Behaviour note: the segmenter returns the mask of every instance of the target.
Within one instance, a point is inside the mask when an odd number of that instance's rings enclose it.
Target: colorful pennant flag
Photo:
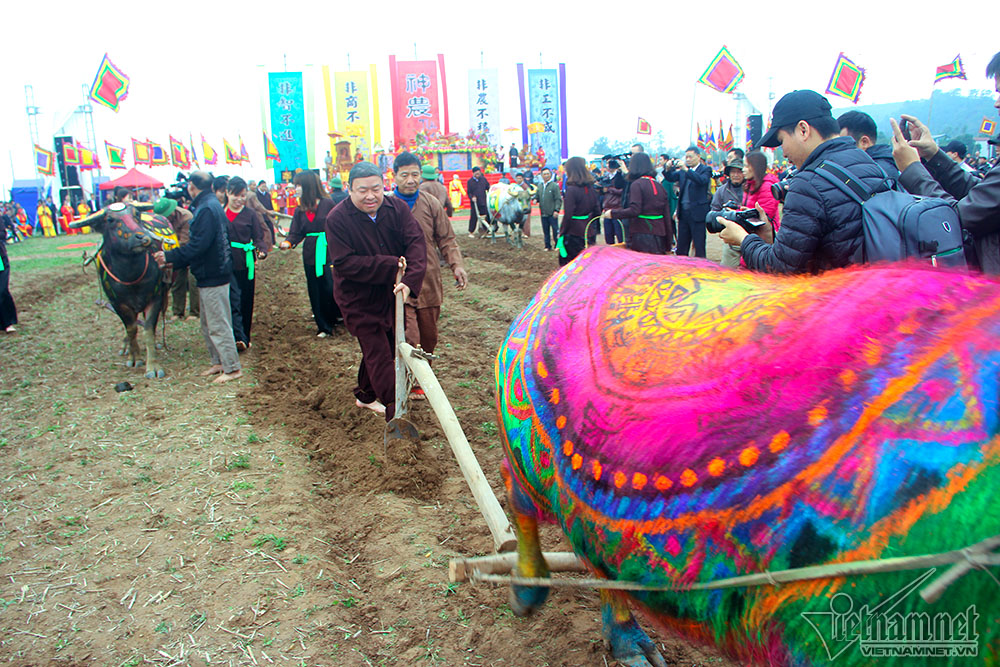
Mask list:
[[[984,117],[981,126],[979,130],[980,134],[991,136],[994,132],[996,128],[996,122],[988,117]]]
[[[241,136],[238,136],[240,145],[240,161],[250,163],[250,159],[246,148],[242,140]]]
[[[966,80],[966,74],[959,53],[953,61],[947,64],[936,68],[934,83],[936,84],[941,81],[954,78]]]
[[[132,138],[132,147],[134,163],[137,166],[143,164],[152,166],[151,158],[152,154],[152,150],[150,144],[146,142],[141,142]]]
[[[109,167],[113,169],[125,169],[126,165],[124,160],[126,149],[109,143],[105,141],[106,150],[108,158]]]
[[[169,134],[170,160],[172,165],[181,168],[186,169],[190,169],[190,162],[188,158],[186,146]]]
[[[274,160],[280,162],[280,155],[276,145],[266,133],[263,133],[265,158]]]
[[[854,63],[841,52],[838,57],[835,67],[825,92],[850,100],[856,104],[860,95],[865,76],[865,70]]]
[[[189,133],[189,141],[190,147],[189,160],[192,166],[198,166],[199,162],[197,156],[197,154],[193,140],[193,133]]]
[[[710,128],[706,143],[706,148],[709,152],[713,152],[717,150],[715,139],[714,128],[712,128],[710,123]]]
[[[719,92],[731,93],[744,77],[744,72],[742,68],[729,51],[727,47],[723,46],[698,81]]]
[[[77,148],[79,155],[79,168],[83,170],[89,170],[101,168],[96,152],[77,142]]]
[[[36,170],[41,174],[53,177],[54,173],[55,154],[36,145],[34,147],[34,153],[36,165]]]
[[[722,149],[728,152],[729,151],[733,150],[735,145],[733,133],[733,127],[731,123],[730,126],[724,142],[723,141]]]
[[[647,120],[641,117],[638,117],[636,133],[638,135],[652,135],[651,124]]]
[[[107,54],[105,54],[90,90],[90,99],[117,112],[121,101],[127,97],[130,78],[126,75],[111,62]]]
[[[160,144],[147,140],[150,150],[150,163],[154,166],[161,166],[169,164],[169,158],[166,151],[164,149]]]
[[[228,142],[224,137],[224,147],[226,163],[229,164],[242,164],[242,159],[240,155]]]
[[[76,146],[71,143],[65,143],[62,145],[63,157],[63,161],[66,166],[77,166],[79,163],[79,153]]]
[[[704,138],[700,129],[700,123],[696,123],[697,135],[697,142],[696,144],[700,151],[704,151],[706,148],[706,144]]]
[[[217,162],[218,154],[206,141],[203,135],[201,135],[202,145],[202,150],[204,158],[204,162],[206,166],[214,166]]]

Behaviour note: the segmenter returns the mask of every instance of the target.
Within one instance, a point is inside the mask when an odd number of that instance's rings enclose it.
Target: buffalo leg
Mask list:
[[[143,335],[146,348],[146,370],[145,377],[151,379],[165,377],[165,371],[158,363],[156,348],[155,331],[164,303],[163,299],[155,298],[145,312],[145,321],[143,327]]]
[[[602,589],[600,593],[602,616],[602,634],[614,658],[627,667],[666,667],[666,662],[656,648],[654,643],[636,621],[629,608],[626,596],[621,592]]]
[[[514,572],[515,576],[538,578],[548,577],[549,569],[543,558],[538,533],[538,510],[530,496],[523,490],[509,469],[509,463],[505,458],[502,468],[502,473],[507,490],[510,508],[514,515],[517,538],[518,559]],[[509,604],[516,616],[528,616],[544,603],[549,593],[549,587],[520,586],[514,585],[511,589]]]

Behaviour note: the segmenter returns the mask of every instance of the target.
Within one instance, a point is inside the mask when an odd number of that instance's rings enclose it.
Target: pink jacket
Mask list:
[[[777,182],[777,177],[769,173],[764,176],[762,186],[754,192],[748,190],[744,192],[743,206],[753,209],[758,202],[767,215],[769,220],[773,221],[775,232],[780,226],[778,206],[778,201],[773,198],[771,191],[771,185]]]

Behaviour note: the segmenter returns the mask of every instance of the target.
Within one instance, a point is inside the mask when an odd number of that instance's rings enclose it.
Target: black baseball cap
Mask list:
[[[767,147],[774,148],[781,144],[777,137],[779,129],[797,124],[800,121],[809,121],[824,117],[832,118],[832,107],[829,101],[823,96],[811,90],[797,90],[786,94],[778,101],[773,110],[770,128],[755,145],[755,148]]]

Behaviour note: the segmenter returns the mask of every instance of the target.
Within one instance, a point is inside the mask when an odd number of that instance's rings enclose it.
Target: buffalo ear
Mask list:
[[[105,210],[101,209],[69,224],[68,227],[72,229],[77,229],[88,226],[97,226],[98,221],[103,221]]]

